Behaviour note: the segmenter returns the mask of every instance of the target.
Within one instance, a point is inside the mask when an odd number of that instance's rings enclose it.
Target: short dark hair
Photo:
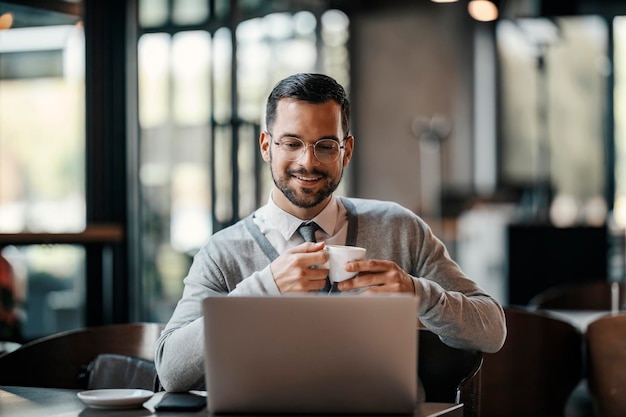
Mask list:
[[[297,73],[286,78],[280,81],[275,85],[268,98],[266,106],[266,128],[270,130],[276,118],[277,105],[280,99],[287,98],[291,98],[312,103],[323,103],[332,100],[338,103],[341,107],[342,128],[345,137],[349,136],[350,126],[350,103],[344,88],[333,78],[324,74],[308,73]]]

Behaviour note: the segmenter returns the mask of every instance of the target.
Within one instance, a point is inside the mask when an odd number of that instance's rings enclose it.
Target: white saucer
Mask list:
[[[93,408],[112,409],[135,408],[140,406],[154,395],[153,391],[138,389],[100,389],[96,390],[90,390],[77,393],[78,398],[86,404]]]

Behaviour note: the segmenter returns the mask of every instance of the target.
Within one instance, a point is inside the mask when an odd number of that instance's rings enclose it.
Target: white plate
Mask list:
[[[77,393],[78,398],[86,404],[94,408],[114,409],[135,408],[140,406],[154,395],[154,391],[138,389],[101,389],[97,390],[90,390]]]

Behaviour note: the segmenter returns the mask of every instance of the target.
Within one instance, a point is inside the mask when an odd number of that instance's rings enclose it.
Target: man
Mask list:
[[[169,391],[182,391],[200,388],[204,384],[202,300],[211,294],[226,293],[232,296],[255,295],[276,295],[294,292],[328,292],[327,269],[319,267],[327,261],[326,244],[350,244],[367,248],[368,259],[349,263],[345,269],[358,273],[357,277],[337,284],[338,291],[358,291],[358,296],[389,292],[415,294],[420,300],[417,314],[424,325],[436,333],[450,346],[494,352],[500,349],[506,336],[504,314],[501,306],[466,276],[449,256],[447,250],[421,218],[395,203],[340,197],[333,195],[353,154],[355,139],[350,134],[350,105],[344,89],[330,77],[319,74],[296,74],[279,82],[269,96],[266,111],[266,131],[261,133],[259,141],[263,159],[269,165],[274,183],[268,203],[247,218],[213,235],[197,254],[186,278],[183,295],[156,345],[156,364],[162,386]],[[315,222],[315,241],[305,242],[299,226]]]

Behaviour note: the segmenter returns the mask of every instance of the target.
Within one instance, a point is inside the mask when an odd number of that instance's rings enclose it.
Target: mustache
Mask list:
[[[327,177],[327,172],[320,171],[316,169],[309,171],[305,169],[298,169],[294,170],[289,170],[286,172],[290,175],[309,176],[318,176]]]

